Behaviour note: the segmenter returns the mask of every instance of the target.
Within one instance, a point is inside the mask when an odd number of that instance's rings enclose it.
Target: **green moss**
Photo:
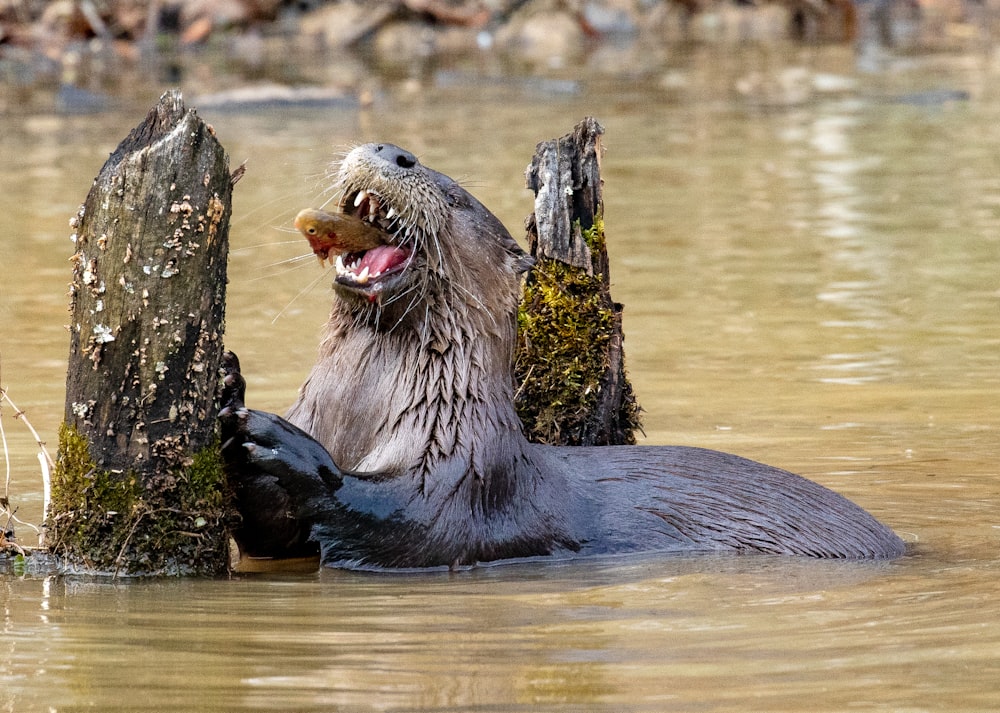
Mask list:
[[[226,484],[226,479],[220,444],[217,439],[195,454],[187,474],[188,485],[185,494],[191,505],[196,506],[221,507],[225,504]]]
[[[134,477],[125,473],[115,474],[99,469],[91,458],[86,440],[77,430],[64,424],[59,432],[59,455],[52,483],[52,496],[47,536],[51,549],[71,559],[79,559],[95,568],[104,569],[101,565],[114,561],[122,542],[132,528],[139,509],[140,493]]]
[[[609,350],[616,327],[615,310],[602,275],[595,269],[594,274],[552,259],[539,257],[527,281],[518,313],[518,344],[515,359],[515,377],[518,384],[516,406],[528,438],[536,442],[575,445],[588,442],[588,434],[594,430],[593,418],[610,363]],[[622,412],[617,419],[623,424],[624,442],[635,442],[631,432],[639,427],[636,404],[627,381]],[[603,221],[598,217],[593,227],[581,233],[597,264],[604,254]]]
[[[134,472],[115,472],[102,470],[95,465],[85,438],[73,427],[63,425],[60,430],[59,457],[54,475],[47,537],[51,550],[72,565],[96,572],[140,574],[189,573],[214,574],[225,570],[228,563],[228,545],[229,507],[221,454],[217,440],[193,455],[186,467],[144,479]]]
[[[586,244],[593,255],[602,254],[605,252],[606,248],[603,216],[596,216],[594,224],[589,229],[581,230],[581,234]],[[578,220],[577,225],[580,225]]]

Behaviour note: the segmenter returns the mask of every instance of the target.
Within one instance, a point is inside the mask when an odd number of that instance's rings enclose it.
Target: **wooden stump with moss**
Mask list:
[[[588,117],[564,137],[539,144],[526,174],[528,187],[535,192],[535,211],[527,220],[528,241],[536,263],[528,275],[518,315],[518,341],[515,358],[516,397],[515,403],[530,441],[566,445],[615,445],[635,443],[635,431],[640,428],[637,403],[625,372],[621,305],[612,301],[604,230],[602,182],[600,173],[602,125]]]
[[[47,529],[48,547],[70,567],[87,571],[136,574],[224,572],[228,564],[229,507],[216,430],[218,372],[221,363],[232,187],[239,174],[230,174],[228,158],[211,129],[193,110],[186,110],[179,92],[168,92],[105,162],[73,224],[75,228],[67,394]]]

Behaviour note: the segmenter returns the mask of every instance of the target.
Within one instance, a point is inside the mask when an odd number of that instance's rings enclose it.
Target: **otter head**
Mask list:
[[[370,249],[337,256],[335,290],[342,310],[378,329],[390,329],[408,323],[423,325],[427,311],[437,312],[455,310],[470,313],[495,310],[499,306],[510,312],[516,307],[519,294],[519,276],[532,262],[495,216],[452,179],[420,164],[414,155],[392,144],[365,144],[352,150],[341,163],[336,183],[341,195],[340,210],[370,223],[382,231],[384,244]]]
[[[340,467],[354,471],[387,474],[411,473],[434,483],[471,472],[486,481],[495,461],[508,462],[523,446],[520,423],[513,408],[512,359],[516,335],[515,313],[521,292],[521,275],[532,262],[495,216],[451,178],[423,166],[411,153],[390,144],[366,144],[353,149],[341,162],[336,180],[341,212],[363,220],[380,231],[378,246],[337,255],[333,305],[318,359],[287,417],[322,443]]]

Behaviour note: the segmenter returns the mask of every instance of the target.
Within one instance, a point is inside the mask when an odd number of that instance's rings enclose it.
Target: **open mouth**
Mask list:
[[[412,248],[394,244],[401,225],[398,213],[373,191],[363,189],[347,193],[341,203],[342,211],[370,224],[386,234],[386,243],[369,249],[341,254],[335,260],[336,283],[366,295],[372,300],[401,273],[408,267],[413,257]]]

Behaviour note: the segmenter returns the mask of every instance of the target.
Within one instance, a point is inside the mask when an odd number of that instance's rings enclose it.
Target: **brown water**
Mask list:
[[[647,442],[698,445],[736,452],[802,473],[850,496],[892,526],[911,544],[911,554],[895,563],[863,564],[762,557],[671,559],[645,557],[491,567],[457,574],[377,575],[339,572],[133,583],[41,577],[0,578],[0,711],[476,710],[709,711],[1000,711],[1000,467],[997,463],[1000,392],[1000,103],[997,65],[990,54],[912,56],[861,75],[845,49],[680,54],[648,82],[595,81],[556,96],[534,83],[484,82],[448,74],[435,84],[386,86],[372,110],[320,109],[231,113],[205,111],[235,163],[249,159],[249,171],[236,190],[227,344],[239,353],[250,378],[250,405],[279,411],[287,406],[310,363],[328,302],[328,280],[311,257],[294,269],[276,264],[307,251],[288,226],[299,208],[319,203],[331,153],[361,140],[389,140],[412,149],[427,164],[461,179],[517,233],[531,205],[521,177],[536,142],[566,132],[586,113],[605,123],[607,220],[616,297],[625,303],[628,365],[645,412]],[[97,116],[17,115],[0,117],[0,381],[51,445],[62,413],[69,244],[67,223],[104,159],[156,97],[152,95]],[[22,519],[40,520],[41,488],[30,439],[5,405],[2,416],[14,467],[10,493]],[[948,101],[938,90],[966,90],[969,100]],[[853,83],[832,91],[832,78]]]

